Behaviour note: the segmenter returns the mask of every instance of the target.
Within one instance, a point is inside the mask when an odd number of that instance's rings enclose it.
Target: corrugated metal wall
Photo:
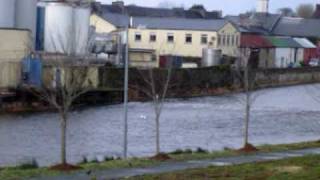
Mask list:
[[[21,81],[21,63],[19,62],[1,62],[0,60],[0,89],[4,89],[17,88]]]

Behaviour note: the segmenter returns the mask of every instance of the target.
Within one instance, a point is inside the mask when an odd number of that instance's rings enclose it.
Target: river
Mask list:
[[[176,99],[166,102],[161,119],[161,151],[168,152],[178,149],[195,149],[199,147],[212,151],[228,148],[241,148],[244,107],[238,100],[242,98],[242,94],[237,94],[233,96],[207,97],[187,99]],[[320,139],[320,104],[307,94],[312,93],[316,94],[320,89],[315,90],[309,85],[305,85],[262,90],[258,92],[259,95],[254,103],[250,128],[250,142],[256,145],[300,142]],[[35,159],[40,166],[49,166],[59,162],[60,133],[58,115],[54,113],[42,113],[29,115],[0,115],[0,166],[14,166]],[[67,152],[68,160],[72,163],[81,162],[85,156],[88,160],[96,159],[102,159],[107,156],[121,156],[123,139],[123,108],[121,104],[112,106],[96,107],[70,113],[70,120],[68,126],[68,148]],[[152,156],[155,150],[155,138],[154,115],[151,103],[142,103],[134,102],[129,104],[129,156],[134,157]]]

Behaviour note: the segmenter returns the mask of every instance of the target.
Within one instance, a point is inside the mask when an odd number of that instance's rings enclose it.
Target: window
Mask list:
[[[226,45],[229,46],[230,44],[230,35],[227,35]]]
[[[226,39],[225,35],[222,35],[222,46],[225,46],[226,44]]]
[[[235,39],[236,43],[235,41],[237,47],[239,44],[239,36],[236,36],[236,41]]]
[[[185,42],[188,44],[191,44],[192,42],[192,34],[186,34]]]
[[[135,40],[136,42],[140,42],[142,39],[141,33],[137,32],[135,34]]]
[[[221,44],[221,35],[218,35],[218,46],[222,45]]]
[[[174,42],[174,34],[172,33],[168,33],[167,38],[167,42],[172,43]]]
[[[235,44],[234,35],[231,35],[231,45],[234,46]]]
[[[206,34],[202,34],[204,35],[201,35],[201,44],[207,44],[208,42],[208,36]]]
[[[157,38],[156,34],[155,33],[151,33],[150,36],[150,42],[156,42]]]

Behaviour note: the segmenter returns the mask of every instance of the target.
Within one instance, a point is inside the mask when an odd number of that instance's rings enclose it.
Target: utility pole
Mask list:
[[[126,41],[125,46],[125,52],[124,75],[125,73],[124,82],[124,150],[123,155],[124,159],[127,159],[128,145],[128,85],[129,75],[128,77],[129,71],[129,26],[131,25],[127,25],[125,31],[126,36],[125,41]],[[131,24],[131,19],[130,22],[129,24]]]

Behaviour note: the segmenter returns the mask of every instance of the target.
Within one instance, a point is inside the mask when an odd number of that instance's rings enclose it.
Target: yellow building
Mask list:
[[[130,61],[132,66],[146,66],[159,67],[159,56],[171,55],[186,57],[200,60],[202,57],[203,48],[221,48],[224,54],[235,56],[238,43],[239,45],[240,34],[234,26],[226,20],[222,19],[207,20],[203,19],[170,18],[146,17],[129,17],[124,15],[108,13],[104,13],[103,17],[94,14],[91,18],[91,25],[95,27],[97,33],[109,33],[115,31],[121,31],[126,26],[130,25],[128,34],[129,34]],[[219,44],[219,38],[221,35],[221,42],[227,42]]]
[[[32,42],[31,33],[29,30],[11,29],[0,29],[0,89],[17,88],[21,80],[21,62],[24,57],[29,54],[32,47]]]
[[[0,62],[8,61],[13,62],[21,61],[23,57],[25,57],[30,51],[32,47],[32,42],[31,33],[29,30],[11,29],[0,29]]]

